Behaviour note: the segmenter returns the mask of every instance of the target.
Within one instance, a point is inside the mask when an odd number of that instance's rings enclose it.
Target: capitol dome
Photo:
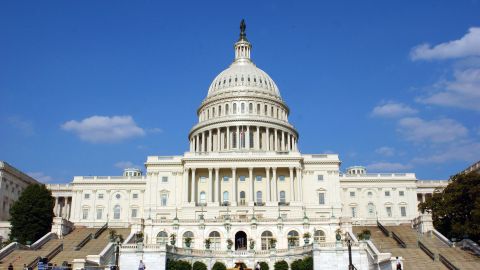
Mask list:
[[[241,152],[264,151],[283,152],[298,151],[297,147],[298,133],[288,121],[289,109],[281,97],[278,87],[268,74],[256,66],[251,59],[251,43],[247,40],[244,20],[240,27],[240,37],[234,45],[235,57],[233,63],[216,77],[209,87],[207,96],[203,101],[197,111],[199,122],[191,130],[189,135],[190,145],[190,152]]]

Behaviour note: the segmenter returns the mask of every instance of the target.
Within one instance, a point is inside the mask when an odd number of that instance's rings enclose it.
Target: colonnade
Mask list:
[[[257,126],[248,126],[239,125],[212,129],[197,133],[190,138],[190,152],[215,152],[237,150],[287,151],[298,151],[297,144],[297,139],[295,135],[287,131],[274,128],[268,128]]]
[[[57,217],[62,217],[66,219],[70,219],[71,210],[72,202],[72,197],[67,197],[57,196],[59,197],[54,197],[55,201],[54,211],[54,215]]]
[[[240,192],[248,192],[248,205],[252,206],[256,204],[278,204],[280,197],[280,192],[278,189],[278,184],[279,178],[276,171],[280,168],[275,167],[253,168],[254,167],[244,168],[216,168],[185,168],[183,175],[183,200],[184,204],[193,203],[198,204],[200,201],[197,195],[199,195],[198,184],[199,178],[197,172],[201,170],[208,170],[208,178],[206,179],[208,188],[206,192],[206,203],[212,205],[219,205],[225,202],[222,197],[222,193],[226,191],[233,195],[228,197],[228,204],[234,206],[238,204],[238,199]],[[302,180],[302,169],[298,167],[288,167],[289,177],[289,188],[284,201],[293,202],[299,202],[303,201]],[[239,192],[238,187],[239,176],[236,171],[240,169],[248,169],[248,178],[244,179],[248,185],[248,190]],[[254,183],[258,182],[257,177],[262,177],[261,181],[266,181],[266,190],[261,189],[260,186]],[[230,190],[226,185],[222,185],[222,181],[223,177],[228,177],[228,181],[233,181]],[[255,195],[257,191],[262,191],[261,203]]]

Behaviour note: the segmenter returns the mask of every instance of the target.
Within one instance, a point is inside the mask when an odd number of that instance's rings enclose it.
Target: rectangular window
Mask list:
[[[351,213],[352,217],[356,217],[357,215],[357,211],[356,207],[351,207]]]
[[[103,193],[99,193],[98,195],[98,199],[103,199],[104,198],[104,194]]]
[[[351,191],[350,193],[350,197],[355,197],[355,192]]]
[[[322,205],[326,204],[325,203],[325,193],[321,192],[322,193],[318,193],[319,200],[319,204]]]
[[[84,193],[84,199],[89,199],[90,198],[90,194],[86,193],[85,195]]]
[[[162,194],[161,197],[161,206],[167,206],[167,194]]]
[[[133,193],[133,196],[132,194],[133,199],[138,199],[138,194],[137,193]]]
[[[98,220],[102,219],[103,217],[103,210],[104,209],[101,208],[97,209],[96,218]]]
[[[406,208],[407,207],[404,206],[400,207],[401,212],[401,216],[404,217],[406,217]]]
[[[138,209],[132,209],[131,216],[132,218],[136,218],[137,217]]]
[[[229,181],[229,177],[228,176],[224,176],[223,179],[224,182],[228,182]]]
[[[392,217],[392,211],[391,207],[386,207],[386,212],[388,217]]]
[[[323,181],[324,180],[324,176],[322,175],[318,175],[317,178],[318,181]]]
[[[388,197],[390,196],[390,191],[385,191],[385,196]]]
[[[256,181],[262,181],[262,176],[256,176]]]
[[[245,176],[240,176],[239,179],[240,181],[244,182],[246,178]]]
[[[203,183],[207,182],[206,181],[206,177],[202,176],[200,178],[200,182]]]
[[[168,176],[163,176],[162,179],[163,184],[164,183],[168,182]]]
[[[84,220],[88,219],[88,209],[83,209],[82,212],[82,217]]]
[[[279,181],[285,181],[285,176],[284,175],[280,175],[279,177]]]
[[[404,191],[399,191],[399,196],[404,196]]]

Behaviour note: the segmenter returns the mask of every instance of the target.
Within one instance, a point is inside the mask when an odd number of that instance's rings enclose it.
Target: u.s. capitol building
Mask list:
[[[232,240],[232,251],[245,250],[267,255],[273,244],[277,251],[305,245],[303,235],[308,232],[313,243],[329,247],[328,243],[335,243],[337,233],[351,232],[353,225],[376,224],[377,219],[384,224],[408,223],[418,216],[417,204],[436,187],[446,184],[434,181],[418,181],[414,173],[392,173],[370,174],[361,166],[350,167],[343,174],[340,169],[341,161],[337,154],[302,154],[299,150],[299,134],[289,119],[290,109],[272,78],[254,64],[251,57],[252,45],[247,39],[244,24],[238,40],[234,46],[234,62],[213,80],[204,99],[197,110],[198,122],[191,129],[188,135],[189,151],[180,156],[148,156],[145,165],[145,173],[135,169],[127,169],[122,176],[78,176],[68,185],[48,185],[56,199],[55,214],[79,225],[100,227],[107,222],[109,227],[132,227],[132,232],[143,231],[145,248],[170,241],[170,235],[176,234],[178,248],[186,248],[185,239],[191,238],[190,250],[205,250],[205,239],[211,240],[209,250],[228,251],[228,239]],[[256,260],[245,255],[250,266]]]

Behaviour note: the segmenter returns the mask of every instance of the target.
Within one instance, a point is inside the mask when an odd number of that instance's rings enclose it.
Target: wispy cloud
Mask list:
[[[411,60],[427,60],[459,58],[474,56],[480,56],[480,27],[471,27],[468,32],[462,38],[455,40],[443,43],[433,46],[427,43],[419,45],[413,48],[410,53]]]
[[[51,176],[47,175],[43,172],[27,172],[27,176],[28,175],[40,182],[45,183],[51,182],[54,179]]]
[[[412,168],[412,165],[408,164],[404,164],[395,162],[376,162],[369,164],[366,166],[368,170],[376,172],[392,172],[403,171]]]
[[[445,147],[441,147],[432,152],[413,159],[412,162],[421,164],[436,163],[441,164],[446,162],[457,161],[462,161],[468,163],[476,162],[479,158],[480,148],[480,143],[475,141],[470,141],[466,141],[456,142],[449,144]]]
[[[393,118],[406,116],[416,114],[417,110],[414,109],[405,104],[393,102],[388,102],[383,104],[375,107],[374,108],[371,113],[372,116],[377,117]]]
[[[408,117],[406,118],[400,119],[397,129],[399,133],[403,135],[406,140],[418,143],[422,142],[433,143],[441,143],[450,142],[460,138],[465,138],[468,134],[468,129],[460,123],[452,119],[445,118],[437,120],[432,120],[430,121],[422,119],[418,117]]]
[[[375,153],[385,156],[393,156],[395,153],[395,149],[391,147],[383,146],[384,147],[377,148],[375,151]]]
[[[79,121],[71,120],[61,125],[62,129],[73,133],[83,140],[94,143],[113,143],[122,141],[131,138],[145,135],[146,131],[137,125],[131,116],[92,116]]]
[[[31,136],[35,134],[33,123],[30,121],[26,120],[19,116],[11,116],[6,119],[9,124],[15,129],[19,130],[24,136]]]
[[[142,166],[132,163],[134,162],[128,161],[120,161],[116,163],[115,162],[114,167],[124,170],[122,169],[131,168],[142,169]]]

